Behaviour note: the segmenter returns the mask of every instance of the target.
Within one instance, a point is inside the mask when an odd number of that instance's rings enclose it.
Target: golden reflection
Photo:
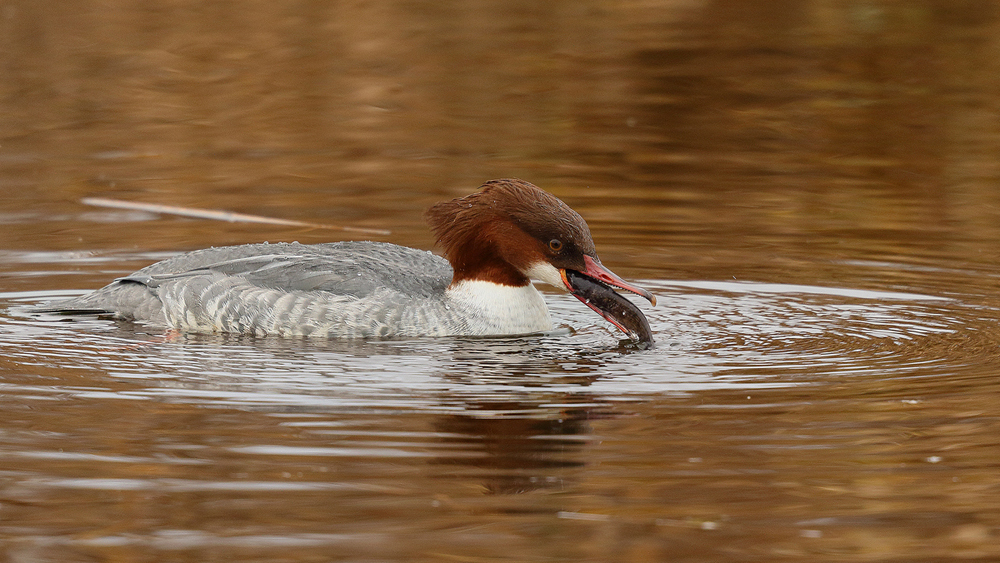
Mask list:
[[[557,2],[163,2],[7,0],[0,7],[0,460],[0,556],[13,560],[488,560],[903,560],[1000,558],[996,467],[1000,140],[1000,10],[991,2],[652,0]],[[605,333],[566,313],[578,333],[515,343],[331,343],[325,351],[300,343],[200,338],[121,348],[157,336],[142,329],[98,322],[76,325],[27,319],[5,309],[36,292],[86,289],[178,251],[267,240],[327,241],[332,233],[296,227],[246,225],[88,209],[81,198],[102,197],[390,230],[392,242],[432,249],[422,210],[496,177],[524,177],[563,199],[588,220],[603,261],[623,277],[663,282],[653,328],[663,345],[648,354],[610,348]],[[933,303],[757,295],[689,285],[708,280],[925,294],[944,299]]]

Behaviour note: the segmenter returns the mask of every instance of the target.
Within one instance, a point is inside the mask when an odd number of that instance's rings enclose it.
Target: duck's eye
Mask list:
[[[549,248],[553,251],[557,252],[561,250],[564,244],[558,239],[552,239],[549,243]]]

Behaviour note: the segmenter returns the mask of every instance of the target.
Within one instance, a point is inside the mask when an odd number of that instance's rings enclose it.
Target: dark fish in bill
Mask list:
[[[636,305],[615,291],[611,286],[585,274],[567,268],[564,272],[564,280],[571,293],[578,299],[628,335],[632,339],[644,348],[652,347],[653,339],[650,327],[646,318]],[[654,299],[647,292],[641,293],[635,292],[655,303]]]

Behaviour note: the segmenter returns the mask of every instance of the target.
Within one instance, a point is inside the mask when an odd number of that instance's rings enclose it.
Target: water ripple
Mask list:
[[[373,400],[383,408],[461,409],[467,401],[491,401],[515,392],[538,395],[538,406],[552,393],[578,394],[581,400],[614,400],[637,394],[682,394],[713,389],[746,389],[808,384],[832,377],[881,372],[888,377],[952,368],[997,355],[990,343],[998,340],[996,310],[956,298],[912,293],[773,284],[653,280],[644,283],[659,295],[659,307],[643,306],[658,341],[655,349],[642,352],[624,345],[611,326],[563,294],[546,295],[553,315],[562,328],[542,337],[481,339],[419,339],[380,341],[325,341],[217,335],[172,335],[133,324],[103,320],[29,316],[15,304],[52,298],[43,292],[1,296],[15,305],[0,326],[0,348],[8,359],[28,370],[69,369],[102,371],[118,381],[135,381],[131,389],[5,383],[7,391],[41,400],[59,393],[80,397],[200,402],[253,408],[274,407],[370,406]]]

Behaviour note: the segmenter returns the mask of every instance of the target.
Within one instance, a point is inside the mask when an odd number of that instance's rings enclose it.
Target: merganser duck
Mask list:
[[[309,245],[295,243],[255,244],[198,250],[155,263],[82,297],[45,305],[42,310],[70,314],[102,314],[195,333],[223,332],[262,335],[313,336],[339,338],[379,337],[524,335],[553,329],[545,301],[529,280],[533,279],[567,290],[635,340],[648,346],[653,342],[648,323],[638,308],[611,288],[628,291],[656,303],[653,294],[621,279],[600,263],[588,226],[581,216],[556,197],[521,179],[503,179],[486,182],[477,193],[432,206],[425,214],[446,258],[425,251],[387,243],[354,241]]]

